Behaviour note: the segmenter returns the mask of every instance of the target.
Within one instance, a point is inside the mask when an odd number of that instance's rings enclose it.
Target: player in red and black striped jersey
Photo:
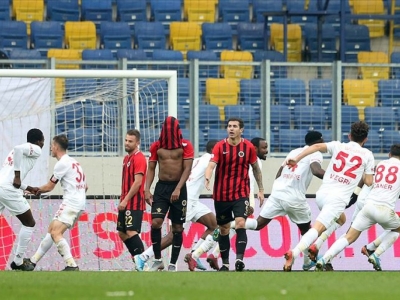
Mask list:
[[[230,245],[229,234],[231,221],[235,220],[235,226],[237,235],[236,244],[237,253],[235,265],[236,271],[242,271],[244,268],[243,258],[247,243],[247,238],[245,226],[245,221],[248,215],[249,209],[249,196],[250,188],[248,172],[250,166],[252,166],[255,179],[259,188],[258,199],[259,197],[261,207],[264,199],[264,193],[262,181],[262,174],[259,166],[257,162],[257,154],[251,142],[241,137],[244,129],[244,124],[241,118],[229,118],[227,125],[227,129],[228,137],[217,143],[213,149],[212,157],[205,174],[206,187],[209,191],[209,184],[214,168],[216,169],[214,183],[213,196],[217,222],[220,228],[219,243],[223,265],[219,271],[229,271],[229,255]]]
[[[176,262],[178,258],[182,244],[182,240],[183,224],[185,223],[186,215],[187,199],[186,182],[190,174],[194,157],[194,152],[192,144],[187,140],[183,139],[178,119],[169,115],[165,120],[162,127],[159,140],[151,144],[148,171],[146,179],[145,196],[146,201],[152,206],[152,216],[151,235],[155,260],[149,270],[154,271],[165,268],[161,256],[161,229],[164,219],[167,214],[172,224],[172,231],[173,235],[172,248],[170,263],[168,267],[168,271],[176,271]],[[154,196],[149,192],[154,179],[157,162],[159,165],[158,179],[154,192]]]
[[[141,228],[143,213],[145,206],[144,189],[147,166],[146,158],[139,149],[140,139],[140,132],[137,130],[129,130],[126,135],[125,142],[125,150],[128,154],[124,157],[122,175],[122,184],[120,202],[118,206],[118,218],[117,229],[120,237],[128,249],[133,258],[137,255],[141,254],[144,250],[143,243],[139,235]]]

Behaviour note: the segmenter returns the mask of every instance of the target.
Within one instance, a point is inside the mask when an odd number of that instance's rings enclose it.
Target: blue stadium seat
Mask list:
[[[168,61],[181,62],[183,63],[183,55],[181,51],[169,50],[164,50],[156,49],[153,51],[153,55],[152,57],[153,61]],[[178,77],[185,77],[186,75],[186,68],[184,64],[155,64],[156,65],[152,65],[152,69],[159,70],[176,70],[178,74]]]
[[[310,103],[311,101],[314,106],[321,106],[325,108],[327,108],[331,107],[332,102],[333,86],[332,80],[328,79],[313,79],[309,81],[309,87]]]
[[[155,129],[150,127],[151,128],[142,128],[141,131],[141,136],[142,134],[143,138],[141,138],[141,146],[140,144],[141,151],[149,151],[151,144],[157,140],[158,140],[160,134],[160,130],[159,129]]]
[[[383,131],[382,135],[383,143],[383,147],[382,152],[385,153],[389,153],[390,149],[390,147],[394,144],[399,144],[400,138],[400,131],[394,130],[386,130],[388,131]]]
[[[80,11],[79,4],[78,0],[47,0],[47,19],[53,21],[63,22],[70,21],[80,21]]]
[[[145,51],[141,49],[119,49],[116,54],[117,58],[117,59],[126,58],[128,61],[128,67],[133,69],[134,68],[138,69],[139,70],[145,70],[149,69],[149,68],[148,64],[136,64],[144,61],[149,60]]]
[[[291,110],[288,106],[282,105],[271,105],[270,120],[271,129],[274,131],[277,131],[281,129],[289,129],[291,124],[292,118],[292,114]]]
[[[102,48],[114,50],[123,49],[132,49],[131,34],[129,24],[125,22],[102,22],[100,26],[100,47]]]
[[[15,50],[10,51],[9,58],[12,60],[39,60],[43,59],[39,51],[32,49],[34,50],[18,49],[13,49]],[[40,69],[44,68],[45,64],[36,63],[32,63],[28,62],[24,63],[20,62],[22,63],[14,63],[12,64],[13,68],[18,69]]]
[[[135,30],[136,22],[147,22],[147,7],[146,0],[117,0],[117,21],[123,22],[127,22],[130,26],[132,34]]]
[[[83,126],[83,106],[82,102],[75,102],[77,103],[70,104],[56,108],[55,119],[56,125],[61,124],[66,124],[66,127],[72,129],[78,128],[82,126]]]
[[[206,151],[206,143],[204,134],[201,131],[199,134],[199,150],[202,151]],[[189,140],[194,144],[194,143],[190,138],[190,129],[183,129],[181,128],[183,138]],[[181,122],[180,123],[181,125]]]
[[[180,107],[184,109],[186,112],[187,114],[189,111],[189,101],[190,103],[189,95],[190,91],[189,82],[189,78],[180,78],[179,76],[178,81],[178,89],[177,93],[178,99],[178,108]]]
[[[381,153],[383,144],[382,143],[382,132],[371,131],[371,129],[368,134],[368,139],[364,146],[364,147],[368,149],[374,153]],[[389,148],[390,150],[390,146],[391,146],[390,144]],[[385,133],[384,131],[383,134]]]
[[[253,0],[253,20],[258,23],[264,23],[265,19],[264,13],[269,12],[273,12],[282,11],[283,4],[283,0]],[[271,23],[282,23],[283,21],[283,16],[269,16],[267,17],[268,21],[268,25],[269,27]]]
[[[346,134],[350,132],[351,124],[357,121],[359,121],[359,115],[358,110],[356,106],[348,105],[342,105],[341,108],[341,117],[342,119],[341,128],[342,133],[346,133]]]
[[[327,15],[325,18],[325,24],[332,24],[335,30],[335,33],[336,37],[339,37],[340,33],[341,20],[339,14],[341,10],[341,0],[330,0],[328,4],[327,11],[331,13],[338,13],[335,15]],[[349,6],[349,1],[344,1],[345,3],[345,13],[351,13],[350,4]],[[350,18],[344,21],[348,24],[352,22]],[[318,1],[314,3],[317,5]],[[322,5],[325,5],[322,1]]]
[[[396,64],[400,64],[400,52],[392,52],[391,57],[391,63]],[[391,73],[394,79],[400,79],[400,67],[394,67],[391,69]]]
[[[371,51],[369,31],[368,27],[364,25],[360,25],[346,24],[345,29],[345,58],[346,62],[358,62],[357,53],[363,51]]]
[[[250,141],[254,138],[261,137],[261,131],[258,129],[250,129],[245,125],[243,134],[242,136]]]
[[[68,78],[66,79],[65,80],[65,99],[74,99],[83,95],[84,94],[90,95],[92,93],[96,93],[96,88],[97,90],[98,83],[96,79],[92,79],[72,78]]]
[[[6,21],[10,21],[10,1],[8,0],[1,0],[0,3],[0,20]]]
[[[84,122],[85,126],[90,127],[101,129],[101,126],[104,120],[105,115],[103,109],[103,105],[98,102],[94,101],[85,101],[84,106],[84,112],[85,118]]]
[[[22,21],[0,21],[0,49],[10,50],[13,49],[27,49],[28,45],[27,44],[28,39],[27,34],[27,30],[26,23]]]
[[[283,53],[276,51],[273,50],[267,51],[260,50],[258,51],[253,52],[253,61],[256,62],[261,62],[264,60],[269,60],[272,62],[285,62],[285,59]],[[286,78],[287,76],[287,67],[285,66],[271,66],[270,73],[271,78],[274,82],[274,79],[279,78]],[[260,77],[260,68],[261,67],[257,66],[254,69],[255,77]]]
[[[103,147],[104,151],[109,152],[114,152],[118,151],[118,130],[116,127],[112,127],[106,126],[102,131],[102,137]]]
[[[299,24],[302,28],[307,24],[315,24],[319,21],[318,20],[317,16],[313,16],[306,14],[302,15],[295,15],[290,16],[290,22],[293,24]],[[308,12],[315,11],[317,10],[315,6],[311,5],[310,4],[307,11],[305,11],[304,6],[304,1],[291,0],[287,0],[287,8],[289,12],[289,15],[292,11],[297,13],[302,12]],[[310,2],[313,3],[313,1]]]
[[[321,30],[321,47],[318,47],[318,28],[317,24],[305,24],[304,27],[305,43],[306,51],[309,55],[310,61],[315,62],[321,61],[322,62],[331,62],[337,59],[336,39],[335,34],[335,30],[332,24],[323,24]],[[318,59],[318,49],[321,49],[321,60]]]
[[[252,129],[256,129],[260,122],[260,116],[259,109],[254,108],[253,106],[247,105],[226,105],[225,107],[224,105],[225,120],[227,120],[232,117],[238,117],[242,119],[244,123],[245,128]]]
[[[260,108],[261,102],[261,81],[258,79],[242,79],[240,82],[240,92],[241,102],[245,105],[250,105],[258,109]]]
[[[275,80],[275,99],[278,104],[290,106],[301,105],[306,105],[306,93],[305,84],[303,80],[299,79],[287,79],[279,78]]]
[[[105,49],[95,50],[87,49],[82,51],[82,60],[85,61],[114,61],[116,60],[111,50],[107,49]],[[117,65],[111,64],[82,64],[82,68],[85,69],[115,69]]]
[[[370,131],[378,131],[393,130],[397,129],[396,120],[397,122],[397,117],[395,111],[392,107],[367,107],[364,109],[365,121],[370,127]]]
[[[250,22],[249,15],[249,4],[248,0],[219,0],[218,5],[218,11],[219,21],[227,23],[231,26],[233,35],[237,35],[237,27],[239,23],[246,22],[244,23]]]
[[[207,62],[219,61],[217,54],[214,51],[210,51],[204,50],[202,51],[188,51],[187,54],[187,60],[192,60],[197,59],[200,61],[209,61]],[[219,76],[219,66],[217,65],[199,65],[199,77],[202,78],[218,78]]]
[[[169,26],[171,22],[178,21],[182,21],[182,13],[181,8],[182,0],[171,0],[167,1],[163,0],[151,0],[151,21],[162,22],[165,30],[165,34],[169,36]]]
[[[206,50],[220,51],[225,50],[232,50],[233,36],[231,28],[228,23],[202,23],[202,37],[203,49]]]
[[[295,128],[299,129],[314,130],[320,130],[325,129],[325,125],[327,118],[326,118],[324,109],[320,106],[302,105],[296,105],[293,112]]]
[[[97,129],[91,128],[81,127],[83,128],[78,128],[68,131],[69,149],[71,151],[88,151],[90,152],[95,151],[97,152],[102,150],[101,133]]]
[[[382,106],[387,107],[399,107],[400,105],[400,95],[399,91],[400,89],[400,79],[394,79],[392,80],[380,80],[378,83],[378,97],[380,101]]]
[[[296,129],[280,129],[279,132],[279,136],[278,134],[279,139],[280,151],[283,152],[289,152],[294,149],[305,146],[305,142],[304,138],[307,132],[306,130]]]
[[[237,27],[237,45],[239,50],[255,51],[258,50],[265,50],[267,42],[264,37],[264,24],[260,23],[239,23]]]
[[[136,22],[135,27],[134,42],[135,48],[140,49],[146,50],[151,56],[153,50],[158,49],[166,49],[166,37],[164,33],[164,28],[161,22]]]
[[[199,107],[199,111],[201,112],[199,115],[199,129],[205,133],[210,132],[212,132],[221,128],[221,125],[220,114],[218,106],[214,105],[210,105],[200,104]]]
[[[323,140],[324,138],[324,142],[329,142],[333,140],[332,130],[328,129],[321,129],[316,131],[320,132],[322,135]]]
[[[100,22],[108,21],[109,22],[113,21],[112,16],[112,0],[81,0],[81,16],[82,20],[95,22],[97,34],[100,32]]]
[[[63,48],[64,33],[60,22],[55,21],[41,22],[34,21],[30,24],[31,32],[31,47],[41,52],[42,57],[47,57],[47,53],[48,49],[55,48]]]
[[[224,139],[228,137],[228,135],[226,129],[215,129],[210,131],[209,131],[206,137],[207,141],[214,140],[215,140],[219,141]]]

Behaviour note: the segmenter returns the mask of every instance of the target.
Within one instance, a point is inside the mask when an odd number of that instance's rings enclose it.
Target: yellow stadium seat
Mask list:
[[[253,76],[253,67],[250,65],[221,65],[221,73],[224,78],[231,78],[239,80],[240,79],[251,79]],[[226,50],[221,52],[221,61],[230,62],[253,62],[253,57],[251,52],[245,51],[228,51]]]
[[[47,55],[48,59],[54,57],[56,60],[56,69],[79,69],[81,65],[72,63],[70,64],[57,64],[57,61],[63,60],[66,61],[81,60],[81,51],[74,49],[49,49]]]
[[[378,90],[378,84],[379,80],[389,79],[389,67],[377,67],[379,66],[370,67],[364,66],[359,68],[359,75],[364,79],[368,79],[373,81],[375,88],[375,92],[379,91]],[[366,64],[389,64],[389,59],[387,54],[383,52],[358,52],[358,62]]]
[[[221,119],[223,121],[225,120],[224,109],[226,105],[238,105],[238,94],[239,92],[237,83],[235,79],[220,79],[210,78],[206,80],[206,101],[210,104],[216,105],[219,107]]]
[[[200,22],[198,23],[207,22],[211,22],[211,23],[215,22],[215,9],[216,1],[210,0],[184,0],[184,18],[190,22]]]
[[[170,44],[173,50],[182,51],[186,59],[186,52],[192,50],[198,51],[201,50],[201,27],[198,23],[192,22],[171,22],[170,27]]]
[[[344,97],[344,101],[348,103],[348,105],[352,105],[357,106],[359,112],[359,116],[360,120],[364,120],[364,108],[370,106],[375,106],[375,90],[374,83],[370,80],[361,80],[345,79],[343,85]]]
[[[381,15],[385,15],[385,12],[383,0],[357,0],[359,1],[354,1],[353,6],[353,13],[356,14]],[[358,20],[358,24],[362,25],[366,25],[369,29],[370,35],[371,38],[378,37],[383,37],[385,34],[385,20],[372,19],[372,15],[370,19],[366,19]]]
[[[81,50],[88,49],[96,49],[96,28],[94,23],[89,21],[76,22],[70,21],[65,22],[65,44],[68,48]]]
[[[296,24],[287,24],[287,61],[296,62],[301,62],[302,58],[302,33],[300,25]],[[270,27],[270,44],[275,50],[284,53],[284,28],[283,24],[279,24],[273,23]]]
[[[65,79],[63,78],[55,78],[55,102],[58,103],[62,102],[64,93],[65,93]]]
[[[24,21],[27,25],[27,34],[30,35],[30,23],[33,21],[44,21],[44,0],[13,0],[13,14],[15,17],[16,21]]]

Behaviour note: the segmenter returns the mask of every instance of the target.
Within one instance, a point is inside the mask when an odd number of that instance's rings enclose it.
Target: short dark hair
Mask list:
[[[240,128],[244,128],[244,123],[242,119],[238,117],[233,117],[229,118],[226,124],[226,128],[227,127],[230,121],[235,121],[239,122],[239,126]]]
[[[54,137],[53,136],[53,141],[56,142],[65,152],[68,149],[69,143],[67,136],[63,134],[59,135],[58,135]]]
[[[369,127],[367,123],[363,121],[358,121],[353,123],[352,123],[350,132],[353,141],[359,143],[363,141],[364,139],[368,137]]]
[[[207,153],[211,153],[213,148],[216,144],[219,141],[215,140],[209,140],[206,145],[206,149]]]
[[[390,153],[393,157],[394,156],[400,157],[400,144],[393,144],[390,149]]]
[[[127,131],[127,135],[134,136],[135,136],[137,141],[140,141],[141,137],[141,136],[140,132],[136,129],[132,129]]]
[[[251,142],[254,146],[258,148],[260,144],[261,141],[265,141],[265,139],[260,137],[256,137],[252,139]]]
[[[322,133],[321,133],[317,131],[311,131],[307,133],[305,137],[305,144],[309,146],[314,144],[318,142],[322,139]]]
[[[34,144],[35,143],[39,141],[42,141],[44,138],[43,132],[39,129],[35,128],[31,129],[30,129],[27,134],[27,142]]]

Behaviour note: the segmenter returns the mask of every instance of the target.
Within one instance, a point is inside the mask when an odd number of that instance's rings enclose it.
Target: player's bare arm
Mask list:
[[[181,177],[175,189],[171,195],[171,201],[173,202],[178,200],[180,195],[180,191],[182,187],[186,182],[190,175],[191,169],[192,169],[193,159],[185,159],[187,160],[183,160],[183,168]]]
[[[262,173],[257,161],[253,164],[252,163],[253,173],[259,189],[258,196],[258,198],[260,202],[260,207],[261,207],[264,201],[264,189],[262,179]]]
[[[363,181],[364,179],[364,184],[368,186],[371,186],[373,183],[373,176],[375,175],[371,174],[364,174]]]
[[[206,189],[210,191],[210,181],[214,170],[216,166],[216,163],[212,161],[210,161],[206,169],[205,174],[205,185]]]
[[[147,174],[146,177],[145,190],[144,192],[145,196],[145,200],[147,204],[152,205],[153,196],[150,191],[150,188],[154,180],[155,175],[155,171],[157,164],[157,162],[153,161],[149,161],[148,164]]]
[[[55,188],[56,184],[57,183],[54,183],[51,179],[49,182],[42,186],[38,188],[37,194],[47,193],[52,191]]]
[[[280,177],[283,169],[284,167],[285,166],[281,166],[278,171],[275,178],[276,179]]]
[[[318,143],[310,146],[303,151],[294,158],[288,158],[286,162],[287,165],[294,166],[302,159],[307,156],[318,151],[324,153],[328,152],[327,151],[327,147],[326,143]]]
[[[135,174],[134,178],[134,182],[131,187],[129,191],[122,201],[120,202],[118,206],[118,210],[125,210],[129,200],[138,192],[142,183],[143,178],[143,174],[141,173],[137,173],[139,174]]]
[[[313,162],[312,164],[311,162],[310,168],[313,175],[320,179],[323,179],[324,173],[325,175],[325,170],[321,168],[321,165],[317,162]]]

